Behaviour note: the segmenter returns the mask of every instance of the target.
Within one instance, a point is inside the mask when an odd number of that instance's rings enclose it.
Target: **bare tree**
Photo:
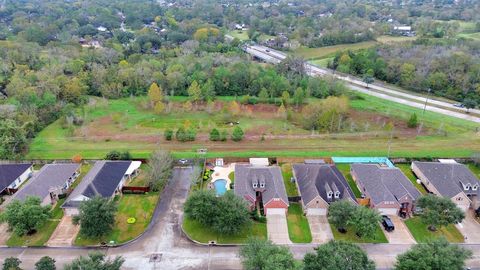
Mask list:
[[[147,182],[152,191],[161,191],[165,187],[169,180],[172,172],[173,160],[171,156],[170,152],[163,150],[157,150],[152,153],[148,165],[149,167],[147,177]]]

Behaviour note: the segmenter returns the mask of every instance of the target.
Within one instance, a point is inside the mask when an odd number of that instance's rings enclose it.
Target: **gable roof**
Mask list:
[[[470,190],[468,191],[464,190],[462,184],[479,185],[480,183],[478,179],[465,165],[458,163],[423,162],[418,162],[413,162],[425,177],[427,177],[429,182],[432,183],[441,195],[447,197],[451,198],[462,192],[468,195],[476,194],[480,196],[480,188],[476,191]]]
[[[73,163],[57,163],[53,164],[47,164],[42,167],[39,172],[35,173],[25,186],[21,189],[14,195],[13,199],[23,200],[30,196],[35,196],[39,197],[43,200],[50,193],[50,189],[56,187],[63,187],[68,180],[74,175],[76,171],[80,168],[81,164]]]
[[[376,204],[386,201],[394,201],[398,202],[401,198],[407,195],[411,197],[414,201],[422,194],[417,190],[406,176],[402,172],[399,168],[382,167],[377,164],[352,164],[351,168],[357,177],[357,179],[365,188],[370,196],[370,199]]]
[[[305,205],[309,203],[319,195],[325,202],[330,203],[340,199],[349,199],[356,203],[356,199],[354,194],[344,177],[335,165],[329,164],[294,164],[292,167],[294,171],[296,179],[302,199]],[[332,190],[333,194],[336,191],[340,192],[340,197],[336,200],[334,196],[328,199],[327,192]]]
[[[286,192],[280,167],[276,166],[256,166],[248,164],[236,164],[234,174],[235,174],[234,191],[235,194],[243,198],[247,195],[256,200],[256,192],[251,184],[253,180],[265,182],[265,188],[262,194],[262,199],[264,204],[275,198],[279,198],[288,205],[288,198]]]
[[[107,198],[112,196],[125,175],[132,162],[130,161],[97,161],[80,183],[69,196],[61,208],[78,207],[81,201],[77,200],[78,197],[87,198],[92,198],[96,196],[107,197]]]
[[[0,164],[0,193],[4,190],[10,185],[19,177],[33,165],[30,163],[22,163],[20,164]]]

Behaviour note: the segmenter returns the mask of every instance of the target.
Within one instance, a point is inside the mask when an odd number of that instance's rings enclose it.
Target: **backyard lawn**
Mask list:
[[[295,183],[291,181],[291,179],[293,175],[292,168],[291,164],[286,163],[288,164],[283,164],[281,165],[282,173],[283,178],[287,194],[287,196],[291,197],[298,196],[299,194]]]
[[[343,234],[344,233],[340,233],[334,225],[330,224],[333,234],[335,240],[341,240],[354,243],[388,243],[388,241],[385,235],[380,227],[380,225],[378,225],[373,238],[361,238],[357,236],[353,227],[347,227],[347,232]]]
[[[309,243],[312,241],[312,237],[309,225],[307,218],[303,214],[302,206],[298,203],[291,203],[288,209],[287,221],[290,240],[294,243]]]
[[[257,237],[263,239],[267,239],[267,228],[266,223],[254,222],[251,227],[247,227],[243,230],[237,235],[221,235],[212,231],[210,228],[206,228],[197,221],[186,218],[184,218],[183,223],[183,229],[188,236],[192,239],[202,243],[207,243],[213,240],[220,244],[238,244],[245,243],[249,237]]]
[[[424,186],[420,184],[417,183],[417,178],[414,174],[411,169],[410,164],[395,164],[395,166],[401,170],[407,177],[412,183],[421,193],[422,194],[426,194],[428,193]]]
[[[461,243],[465,241],[463,236],[454,225],[450,225],[446,227],[442,227],[435,232],[428,230],[427,225],[423,223],[420,217],[414,217],[405,221],[406,225],[415,239],[419,243],[424,243],[436,238],[444,236],[449,242],[456,243]]]
[[[126,242],[133,239],[141,234],[147,227],[150,221],[159,198],[159,192],[152,192],[144,195],[138,194],[125,194],[119,197],[117,203],[117,207],[116,221],[113,230],[109,235],[104,237],[101,239],[91,239],[83,238],[79,235],[75,241],[75,245],[83,246],[88,245],[96,245],[102,242],[108,243],[113,240],[117,244]],[[137,220],[134,224],[128,224],[126,219],[133,217]]]
[[[346,179],[356,198],[361,198],[361,193],[351,175],[350,170],[350,164],[336,164],[336,166]]]
[[[46,242],[47,242],[62,218],[63,216],[63,210],[59,207],[63,204],[64,200],[63,198],[57,202],[55,206],[51,211],[51,218],[37,230],[37,232],[31,235],[17,236],[16,234],[12,233],[11,237],[8,239],[6,244],[9,246],[44,246]]]
[[[477,176],[477,178],[479,178],[480,180],[480,165],[476,165],[472,163],[468,163],[470,164],[467,164],[468,168],[472,171],[473,174]]]

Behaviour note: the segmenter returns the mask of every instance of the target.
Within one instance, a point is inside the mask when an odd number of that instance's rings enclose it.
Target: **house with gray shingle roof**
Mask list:
[[[328,207],[330,203],[340,200],[348,200],[356,204],[357,202],[353,192],[349,186],[347,181],[335,165],[329,164],[323,164],[319,162],[313,162],[305,160],[305,164],[294,164],[292,168],[297,187],[300,193],[302,206],[305,214],[310,215],[326,215],[328,211]]]
[[[29,163],[20,163],[18,164],[0,164],[0,194],[10,194],[14,192],[32,175],[33,171],[33,164]]]
[[[416,161],[412,163],[411,167],[416,176],[420,179],[425,187],[431,192],[437,195],[449,198],[460,208],[466,212],[471,206],[476,209],[480,206],[478,200],[480,193],[480,184],[479,179],[464,165],[459,163],[425,162],[418,162]]]
[[[370,202],[370,207],[377,209],[381,213],[385,215],[393,215],[400,214],[409,215],[414,209],[416,200],[421,196],[421,194],[399,168],[384,167],[377,164],[351,164],[351,175],[358,185],[361,191]]]
[[[271,166],[247,164],[236,164],[234,173],[235,177],[234,188],[234,193],[247,201],[251,210],[255,209],[257,203],[261,203],[263,207],[266,215],[270,209],[284,209],[286,214],[289,204],[280,167],[276,166]]]
[[[81,164],[73,163],[56,163],[52,164],[46,164],[37,172],[33,176],[26,185],[21,188],[18,192],[16,192],[12,199],[15,200],[25,200],[27,197],[32,196],[40,197],[43,205],[53,204],[58,200],[58,196],[65,194],[75,180],[76,180],[80,173]]]
[[[78,208],[83,201],[88,200],[96,196],[99,196],[105,198],[111,198],[120,192],[126,180],[136,175],[137,171],[141,164],[141,161],[97,161],[87,174],[84,177],[82,181],[67,198],[62,207],[67,215],[78,215]]]

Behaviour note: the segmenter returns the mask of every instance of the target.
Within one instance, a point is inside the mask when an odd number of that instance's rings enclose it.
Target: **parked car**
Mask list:
[[[466,107],[465,106],[465,105],[461,103],[456,103],[452,105],[455,107],[462,108]]]
[[[395,229],[394,225],[392,221],[388,216],[384,215],[382,217],[382,224],[386,231],[389,232],[394,230]]]
[[[177,161],[181,164],[185,164],[189,161],[185,159],[181,159]]]

